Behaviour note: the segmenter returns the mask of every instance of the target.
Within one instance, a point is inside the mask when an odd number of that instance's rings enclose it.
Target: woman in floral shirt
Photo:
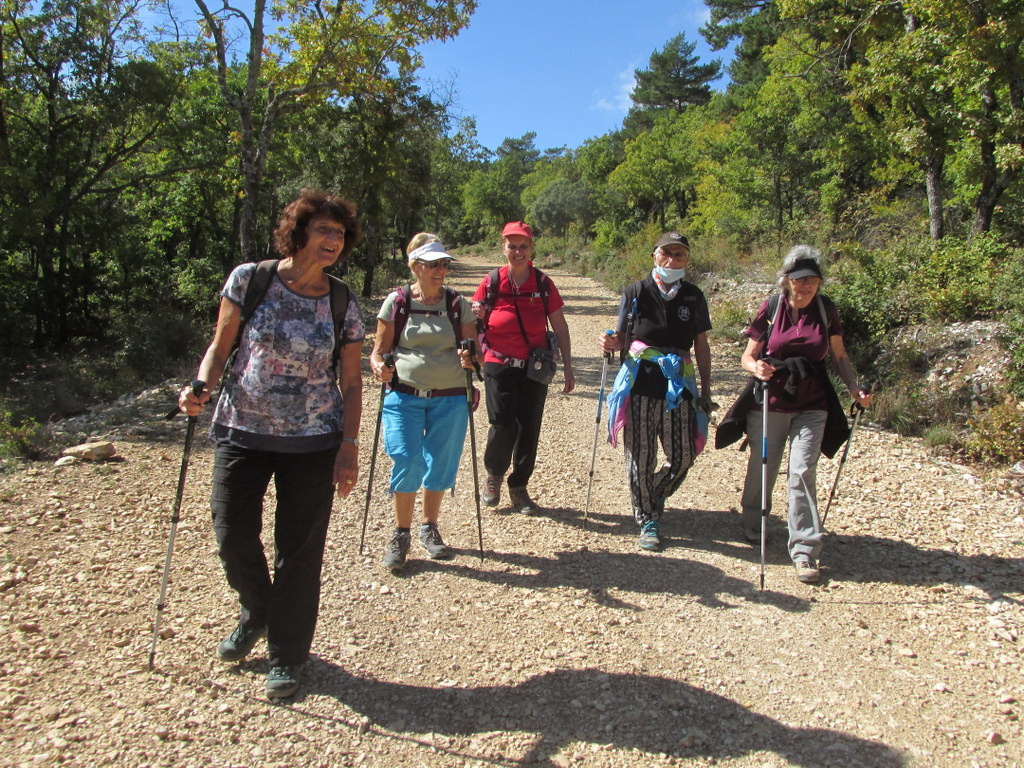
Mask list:
[[[217,648],[218,658],[231,663],[245,658],[259,639],[266,635],[269,660],[266,693],[270,698],[288,697],[296,692],[312,641],[318,614],[321,566],[335,485],[340,496],[348,496],[358,476],[358,433],[361,411],[360,353],[364,332],[361,309],[350,291],[346,314],[336,337],[330,282],[325,270],[351,253],[361,234],[354,205],[342,199],[308,189],[287,206],[275,233],[275,246],[283,257],[259,305],[242,327],[242,305],[257,264],[242,264],[231,273],[223,289],[215,336],[199,368],[197,379],[210,384],[198,397],[187,387],[178,400],[183,413],[198,415],[222,375],[237,338],[239,345],[214,413],[211,435],[216,444],[212,497],[213,525],[228,582],[238,594],[241,608],[238,626]],[[272,477],[276,488],[275,555],[272,573],[261,542],[263,499]]]

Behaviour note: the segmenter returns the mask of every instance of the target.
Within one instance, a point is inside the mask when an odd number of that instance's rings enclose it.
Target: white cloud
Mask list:
[[[591,110],[613,112],[619,114],[625,114],[632,104],[630,96],[635,86],[635,66],[631,65],[616,76],[616,83],[605,88],[595,90],[591,104]]]

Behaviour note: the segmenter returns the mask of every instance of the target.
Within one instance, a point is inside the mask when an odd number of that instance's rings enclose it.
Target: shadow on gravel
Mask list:
[[[682,596],[689,595],[708,607],[729,608],[735,605],[722,600],[722,594],[740,600],[757,600],[789,612],[803,612],[809,609],[808,602],[798,597],[769,590],[759,591],[754,583],[733,577],[716,567],[696,561],[642,553],[623,553],[585,550],[558,552],[552,557],[515,553],[486,552],[491,568],[483,570],[466,565],[433,563],[434,567],[451,569],[452,574],[485,582],[530,590],[570,587],[587,591],[598,604],[617,609],[641,611],[645,608],[628,603],[624,595],[639,593]],[[493,562],[508,566],[494,571]],[[472,553],[467,549],[464,554],[468,558]]]
[[[828,535],[822,559],[829,569],[832,580],[839,581],[889,583],[908,586],[933,586],[941,584],[963,585],[970,584],[985,592],[991,598],[1003,597],[1005,592],[1020,594],[1024,589],[1024,558],[1009,558],[982,554],[964,555],[941,549],[923,549],[903,541],[864,535]]]
[[[904,757],[892,747],[829,729],[792,727],[752,711],[732,700],[690,685],[661,677],[636,674],[609,674],[597,669],[559,670],[532,677],[517,685],[468,688],[434,688],[359,678],[321,659],[325,669],[307,695],[327,695],[369,719],[371,729],[383,731],[382,735],[415,742],[447,753],[499,765],[546,762],[568,745],[577,741],[654,754],[670,753],[686,758],[729,758],[761,751],[772,751],[791,765],[806,766],[840,765],[868,768],[893,768],[906,765]],[[472,742],[442,746],[418,738],[415,734],[442,734],[457,738],[499,731],[535,735],[530,745],[494,754],[495,744]]]

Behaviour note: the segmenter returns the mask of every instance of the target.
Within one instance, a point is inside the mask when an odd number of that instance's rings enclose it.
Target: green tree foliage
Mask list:
[[[557,178],[544,187],[530,206],[530,220],[546,232],[550,231],[555,236],[565,236],[573,223],[578,223],[584,233],[593,224],[593,202],[588,188],[583,182],[575,182],[567,178]]]
[[[464,205],[466,217],[479,222],[485,230],[494,228],[505,222],[523,219],[527,211],[522,199],[526,179],[541,156],[535,146],[536,133],[530,132],[517,139],[507,138],[496,151],[496,159],[472,172],[464,189]]]
[[[324,99],[371,98],[387,95],[395,82],[387,69],[393,65],[403,77],[412,73],[420,64],[416,46],[426,41],[450,37],[466,24],[476,4],[473,0],[425,0],[368,3],[339,1],[325,5],[294,0],[255,0],[251,12],[225,3],[220,9],[202,0],[194,0],[211,41],[222,97],[238,116],[242,190],[240,237],[242,255],[252,261],[258,254],[257,228],[263,179],[278,124],[284,115],[299,113]],[[231,77],[237,55],[245,79],[236,84]],[[235,51],[235,40],[242,44],[241,50]]]
[[[626,142],[626,158],[609,176],[609,185],[626,197],[642,221],[657,221],[663,230],[672,222],[684,220],[687,215],[695,180],[694,175],[695,153],[691,138],[692,126],[695,120],[689,111],[682,114],[671,112],[662,115],[651,129]]]
[[[758,85],[767,74],[767,68],[763,61],[762,52],[778,40],[781,26],[779,21],[777,6],[774,0],[704,0],[710,12],[709,21],[699,30],[714,50],[723,50],[730,42],[738,39],[733,58],[728,70],[733,87],[742,90],[748,85]]]
[[[952,141],[973,151],[963,180],[973,186],[972,203],[974,214],[971,230],[976,233],[990,230],[999,199],[1018,180],[1024,163],[1024,129],[1018,115],[1024,103],[1024,19],[1019,4],[1010,0],[918,0],[896,3],[879,0],[863,3],[826,0],[778,0],[781,14],[827,45],[831,55],[821,57],[843,71],[851,85],[850,99],[867,103],[886,125],[920,166],[931,207],[930,228],[933,238],[943,235],[944,170]]]
[[[6,342],[19,347],[28,339],[36,349],[58,349],[82,332],[100,333],[108,309],[99,285],[113,268],[109,257],[118,251],[116,220],[122,216],[118,201],[159,176],[160,170],[137,163],[166,130],[179,79],[156,61],[139,58],[144,41],[137,23],[137,4],[118,0],[59,0],[41,5],[12,0],[0,4],[0,42],[3,67],[0,71],[0,192],[4,259],[17,279],[11,290],[25,305],[18,308],[31,325],[5,324]]]
[[[721,76],[721,62],[717,60],[704,64],[699,63],[699,57],[694,54],[695,43],[686,41],[685,34],[679,34],[670,39],[662,49],[651,54],[648,68],[635,70],[635,86],[630,96],[634,106],[624,122],[628,133],[634,134],[650,127],[658,116],[667,112],[680,113],[690,107],[706,104],[711,98],[711,84]]]

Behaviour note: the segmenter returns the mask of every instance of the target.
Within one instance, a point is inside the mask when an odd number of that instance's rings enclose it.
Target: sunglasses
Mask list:
[[[448,259],[439,259],[431,261],[418,260],[418,263],[431,269],[450,268],[452,262]]]

